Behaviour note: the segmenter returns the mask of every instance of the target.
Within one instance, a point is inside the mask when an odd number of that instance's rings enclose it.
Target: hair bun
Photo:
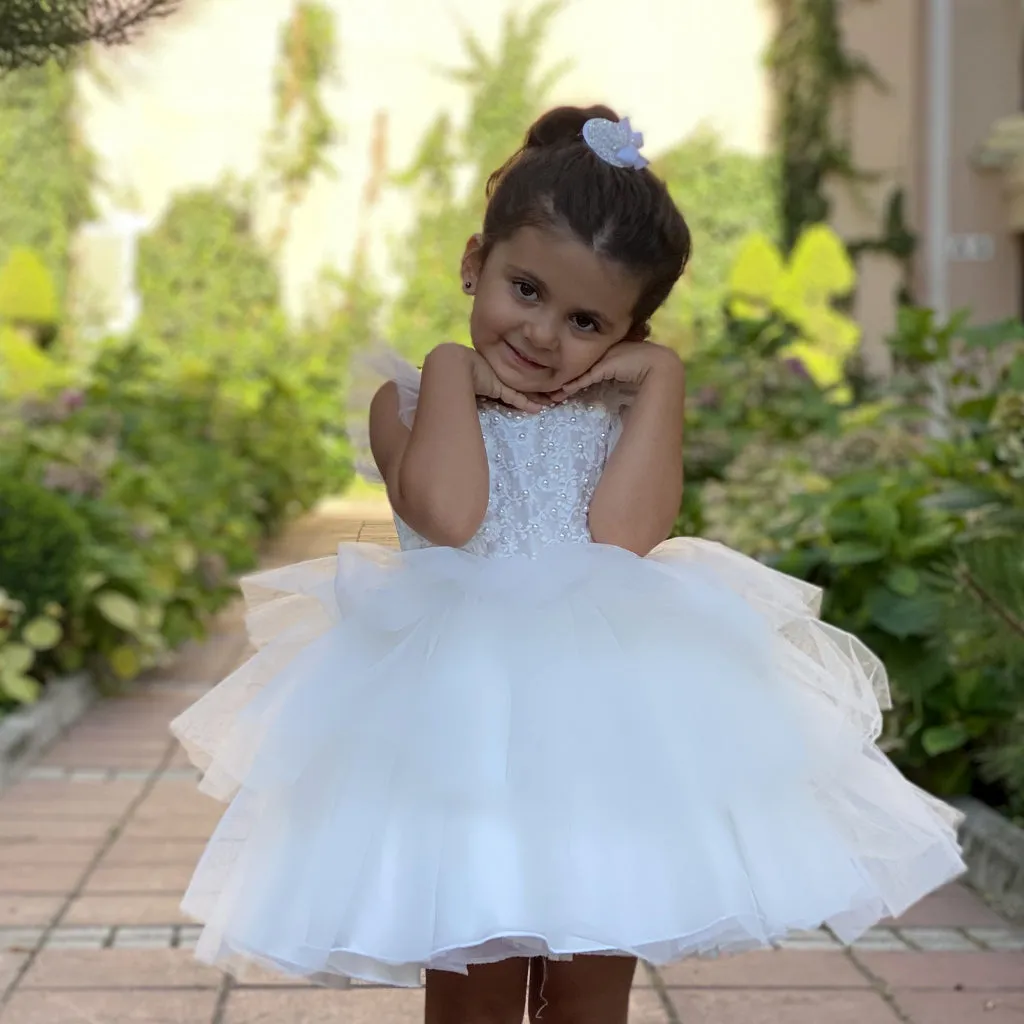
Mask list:
[[[528,130],[524,149],[541,148],[559,145],[578,139],[585,123],[592,118],[602,118],[613,121],[620,120],[614,111],[602,104],[584,108],[569,106],[558,107],[542,115]]]

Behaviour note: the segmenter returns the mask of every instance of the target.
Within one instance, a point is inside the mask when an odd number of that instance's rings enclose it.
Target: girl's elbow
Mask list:
[[[418,533],[431,543],[438,546],[460,548],[469,543],[479,530],[486,511],[486,503],[482,509],[477,501],[461,499],[450,492],[446,493],[435,487],[428,487],[421,490],[405,489],[391,501],[399,517]]]
[[[611,545],[627,550],[643,558],[671,535],[676,519],[675,514],[656,516],[607,516],[599,512],[590,514],[589,527],[591,538],[594,543]]]
[[[483,518],[482,514],[479,518],[464,515],[452,514],[446,512],[429,516],[425,522],[423,536],[435,545],[456,548],[461,548],[469,544],[478,531]]]

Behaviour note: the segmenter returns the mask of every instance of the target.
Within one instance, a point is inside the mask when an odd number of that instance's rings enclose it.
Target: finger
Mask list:
[[[531,412],[538,412],[542,410],[543,406],[521,393],[508,388],[503,387],[501,390],[500,399],[504,403],[522,411]]]
[[[568,382],[560,389],[567,397],[574,395],[583,390],[597,383],[604,378],[602,373],[592,370],[585,373],[578,378]]]

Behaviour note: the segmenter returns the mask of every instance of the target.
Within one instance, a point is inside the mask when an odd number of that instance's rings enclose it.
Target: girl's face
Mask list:
[[[470,323],[472,343],[504,384],[522,393],[554,392],[592,367],[611,347],[625,338],[632,324],[632,312],[641,294],[642,283],[621,267],[566,234],[548,229],[523,227],[506,241],[496,244],[482,262],[479,236],[469,240],[463,262],[463,280],[469,282],[475,298]]]

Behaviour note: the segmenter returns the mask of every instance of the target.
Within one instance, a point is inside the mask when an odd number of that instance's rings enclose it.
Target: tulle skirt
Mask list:
[[[227,967],[251,961],[328,984],[351,977],[398,985],[419,985],[424,967],[456,971],[513,956],[567,957],[586,953],[630,953],[652,962],[766,946],[795,930],[827,925],[846,942],[962,873],[954,811],[905,780],[876,747],[888,694],[882,665],[859,641],[817,620],[818,590],[714,543],[679,538],[643,558],[602,544],[553,546],[542,558],[486,559],[442,547],[401,553],[362,543],[341,545],[337,556],[263,573],[244,582],[255,656],[178,718],[171,727],[203,772],[202,790],[230,803],[195,872],[182,908],[205,925],[196,955]]]

